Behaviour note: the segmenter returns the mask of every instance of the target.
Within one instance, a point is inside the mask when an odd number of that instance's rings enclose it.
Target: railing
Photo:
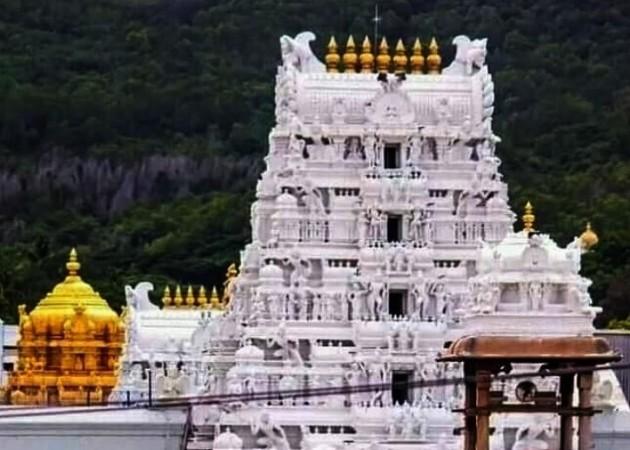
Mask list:
[[[330,233],[329,222],[326,220],[314,220],[308,219],[308,220],[299,220],[299,242],[329,242],[330,238]]]
[[[497,242],[503,239],[507,233],[508,229],[508,225],[504,223],[493,223],[478,221],[469,221],[465,220],[453,221],[447,221],[435,220],[431,222],[431,241],[436,244],[475,244],[481,240],[489,242]]]
[[[278,224],[279,234],[279,238],[284,241],[294,242],[317,243],[352,243],[356,238],[356,223],[354,219],[345,219],[335,220],[312,218],[284,219]]]

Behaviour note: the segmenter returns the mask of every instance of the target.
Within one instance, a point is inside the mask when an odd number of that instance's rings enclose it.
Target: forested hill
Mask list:
[[[273,118],[273,85],[281,35],[311,29],[319,37],[314,46],[320,57],[331,33],[343,44],[349,32],[358,38],[371,33],[374,1],[250,0],[2,0],[0,16],[0,317],[14,321],[18,303],[35,304],[62,276],[68,247],[78,245],[84,276],[115,306],[123,303],[123,284],[149,279],[161,287],[167,282],[218,284],[228,263],[236,259],[249,234],[249,208]],[[536,206],[537,226],[564,245],[591,220],[602,243],[582,260],[584,273],[594,279],[592,295],[608,312],[600,323],[630,314],[630,49],[630,3],[626,0],[518,0],[485,2],[466,0],[379,1],[382,15],[381,30],[390,40],[437,37],[446,65],[452,58],[451,38],[458,34],[489,38],[488,63],[495,79],[497,101],[495,132],[503,138],[499,151],[514,210],[520,213],[526,198]]]

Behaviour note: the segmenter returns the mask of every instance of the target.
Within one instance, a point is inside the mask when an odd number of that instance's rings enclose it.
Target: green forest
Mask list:
[[[279,36],[311,29],[319,37],[312,47],[322,59],[330,35],[343,43],[350,33],[357,39],[373,32],[374,1],[342,0],[3,0],[0,10],[0,318],[15,323],[18,304],[35,305],[65,274],[64,264],[70,247],[76,246],[83,265],[82,274],[117,310],[124,301],[123,285],[149,279],[160,291],[166,283],[220,285],[228,263],[236,260],[249,235],[249,210],[273,121],[275,72],[280,60]],[[399,38],[410,44],[417,35],[425,44],[435,35],[446,66],[453,57],[452,38],[459,34],[489,38],[488,64],[495,80],[496,104],[494,128],[502,140],[498,150],[513,209],[519,216],[527,199],[534,203],[537,228],[565,245],[591,221],[601,243],[582,258],[583,275],[592,278],[591,296],[605,311],[597,325],[627,326],[630,306],[630,2],[583,0],[393,0],[380,2],[380,32],[393,42]]]

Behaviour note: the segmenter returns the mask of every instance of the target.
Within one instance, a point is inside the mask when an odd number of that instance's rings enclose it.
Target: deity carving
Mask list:
[[[363,137],[362,141],[365,157],[369,168],[380,167],[384,144],[375,134],[367,132]]]
[[[410,273],[412,269],[413,263],[409,249],[400,245],[391,245],[387,251],[386,269],[388,274],[395,273]]]
[[[544,287],[542,283],[533,281],[528,284],[528,295],[530,303],[530,308],[535,311],[540,311],[543,307],[543,303]]]
[[[349,388],[349,401],[351,405],[359,405],[365,400],[365,394],[362,392],[358,392],[352,387],[359,387],[364,385],[368,382],[368,378],[364,363],[360,359],[356,359],[350,364],[350,368],[345,372],[344,376]]]
[[[430,214],[427,210],[419,208],[415,208],[408,217],[408,224],[407,228],[408,232],[408,240],[411,242],[420,246],[426,246],[429,242],[429,226],[428,219]]]
[[[427,283],[424,278],[420,278],[419,280],[413,283],[410,290],[410,294],[413,300],[416,317],[421,320],[424,319],[427,312],[426,309],[428,305],[428,299],[429,299]]]
[[[290,339],[287,336],[286,326],[284,322],[280,322],[274,335],[267,339],[267,347],[272,348],[276,346],[280,348],[272,353],[277,358],[281,359],[284,363],[299,366],[303,366],[303,360],[299,352],[298,341]]]
[[[354,302],[353,309],[354,314],[357,314],[357,311],[361,311],[362,317],[368,320],[378,320],[384,312],[384,304],[387,292],[387,287],[386,283],[382,281],[382,273],[379,271],[373,280],[365,282],[358,279],[354,281],[355,287],[355,299],[363,298],[363,304]]]
[[[310,261],[301,257],[300,251],[296,248],[287,255],[283,260],[284,265],[290,269],[289,278],[289,286],[291,287],[300,286],[304,284],[308,277],[308,275],[312,269],[312,265]]]
[[[336,125],[342,124],[345,122],[346,114],[346,107],[343,98],[336,98],[333,103],[331,114],[332,123]]]
[[[411,166],[417,166],[421,161],[423,157],[424,151],[424,140],[421,134],[419,133],[411,136],[408,140],[406,144],[407,155],[406,158],[406,165]]]
[[[451,117],[450,107],[448,98],[444,97],[439,99],[435,107],[435,113],[436,127],[444,129],[450,125]]]
[[[370,206],[359,213],[358,220],[358,228],[357,232],[360,245],[364,245],[370,243],[382,241],[386,239],[386,229],[387,219],[385,214],[374,206]]]
[[[235,263],[231,263],[227,270],[225,280],[223,286],[222,305],[228,305],[233,298],[236,292],[236,285],[238,278],[238,270],[236,267]]]
[[[362,148],[362,144],[360,136],[348,136],[344,141],[344,146],[343,159],[348,160],[360,160],[365,159],[365,153]]]
[[[251,421],[250,425],[252,435],[256,436],[263,435],[255,440],[259,446],[263,446],[263,448],[273,450],[290,450],[290,446],[288,442],[287,437],[283,429],[272,420],[268,412],[263,411],[259,416]]]
[[[189,376],[182,370],[178,370],[176,362],[168,362],[166,366],[164,374],[159,374],[156,378],[156,392],[159,397],[167,398],[171,398],[180,396],[189,395],[191,391],[191,381]]]
[[[382,92],[379,94],[370,102],[366,106],[365,113],[367,121],[374,124],[393,124],[391,123],[406,124],[412,123],[415,119],[415,113],[414,106],[407,94],[399,89],[400,82],[390,82],[381,85],[385,86]]]

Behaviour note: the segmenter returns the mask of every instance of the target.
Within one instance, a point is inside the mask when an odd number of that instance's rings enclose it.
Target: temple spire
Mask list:
[[[204,286],[201,286],[199,290],[198,296],[198,300],[197,302],[199,307],[203,309],[207,307],[208,300],[206,295],[206,291]]]
[[[429,49],[429,54],[427,57],[427,62],[428,74],[440,74],[441,70],[441,57],[439,53],[439,47],[434,36],[430,42]]]
[[[356,52],[356,46],[352,35],[350,35],[347,40],[345,52],[342,57],[343,63],[344,69],[343,67],[344,72],[356,72],[356,68],[358,60],[358,56]]]
[[[389,54],[389,47],[387,41],[385,37],[383,37],[379,46],[378,55],[376,59],[377,63],[377,71],[380,73],[385,73],[389,72],[389,68],[391,61],[391,57]]]
[[[176,288],[174,300],[174,306],[176,307],[180,307],[183,303],[183,299],[180,285],[177,285]]]
[[[396,74],[406,73],[408,60],[405,47],[402,39],[399,39],[396,45],[395,50],[395,55],[393,59],[394,61],[395,70],[394,70]]]
[[[422,45],[419,39],[420,38],[416,38],[412,50],[412,56],[410,57],[411,73],[414,74],[422,74],[424,65],[424,57],[422,54]]]
[[[191,285],[189,285],[187,289],[186,295],[185,298],[185,302],[188,307],[194,307],[195,303],[195,298],[193,293],[193,289]]]
[[[362,45],[361,53],[359,58],[361,67],[361,73],[372,73],[374,65],[374,56],[372,53],[371,44],[368,36],[365,36]]]
[[[328,72],[334,73],[338,72],[338,66],[340,61],[340,57],[338,53],[338,46],[334,37],[335,36],[331,36],[330,40],[327,47],[327,53],[325,57],[326,67]]]
[[[523,225],[524,227],[522,232],[527,233],[535,231],[534,226],[536,216],[535,218],[533,207],[531,203],[528,200],[524,209],[524,213],[522,217]]]
[[[162,298],[162,302],[164,307],[167,308],[171,306],[172,304],[172,298],[171,293],[169,285],[165,286]]]
[[[68,277],[78,277],[78,273],[81,267],[81,265],[78,259],[78,255],[76,249],[73,247],[70,252],[68,262],[66,263],[66,267],[68,271]]]
[[[211,293],[210,301],[210,305],[211,309],[220,309],[220,302],[216,286],[213,286]]]

